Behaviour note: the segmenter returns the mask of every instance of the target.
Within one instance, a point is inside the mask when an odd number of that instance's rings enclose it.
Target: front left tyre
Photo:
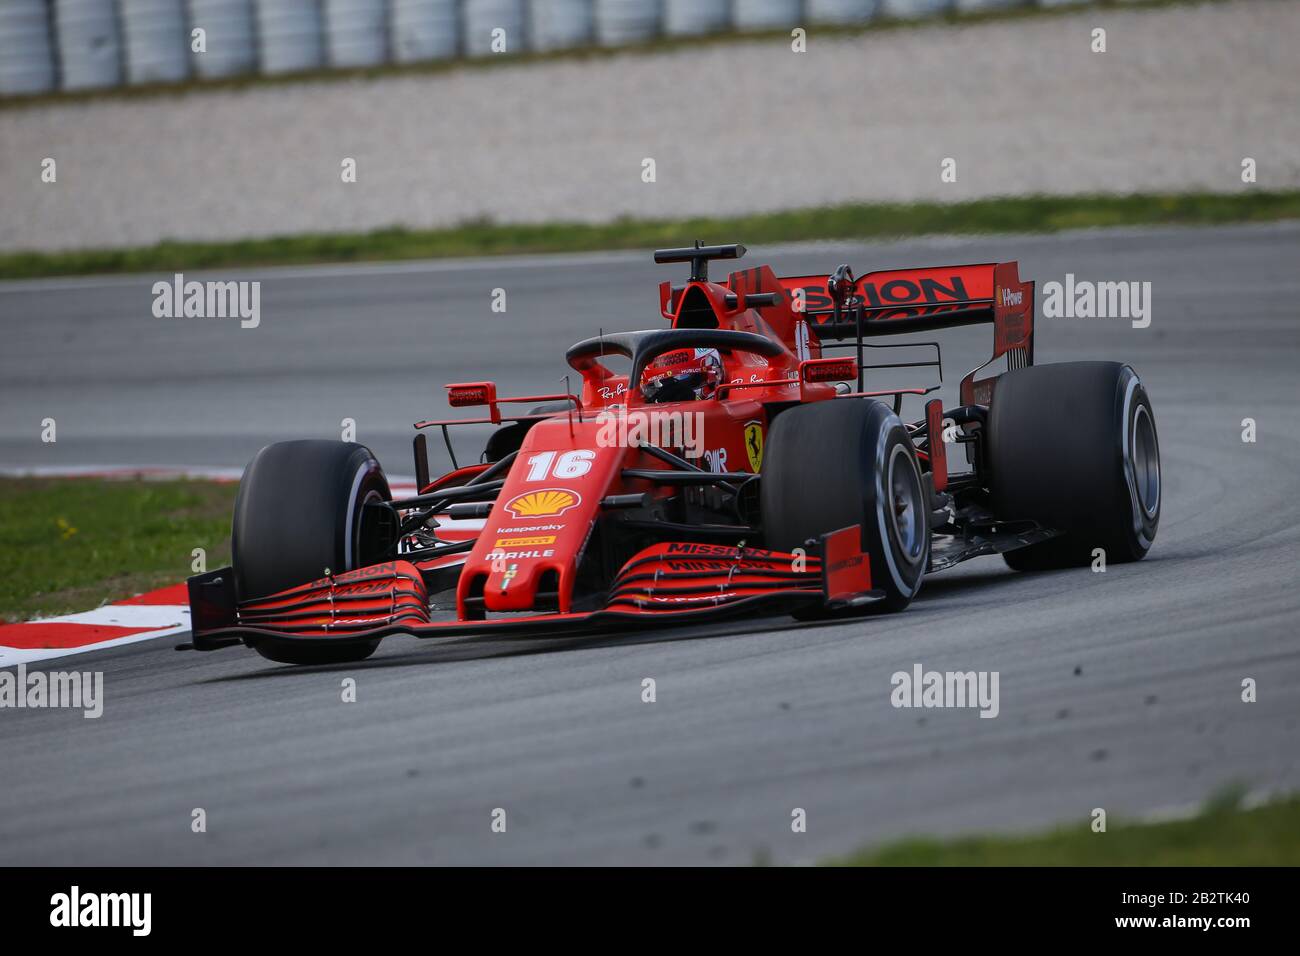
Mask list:
[[[336,574],[369,564],[378,556],[367,553],[375,538],[365,523],[368,503],[389,501],[392,497],[383,470],[369,449],[356,443],[322,440],[301,440],[276,443],[262,448],[245,469],[236,500],[232,530],[232,560],[237,598],[241,602],[265,596],[324,577],[326,567]],[[298,664],[346,663],[367,658],[377,649],[378,641],[319,644],[262,640],[253,645],[260,655],[276,662]]]

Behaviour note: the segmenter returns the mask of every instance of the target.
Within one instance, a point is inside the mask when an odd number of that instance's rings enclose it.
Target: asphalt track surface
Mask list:
[[[104,671],[107,703],[99,721],[65,710],[0,710],[0,864],[493,863],[705,864],[802,863],[910,833],[1013,831],[1086,819],[1095,806],[1122,817],[1191,806],[1231,781],[1265,792],[1297,788],[1300,654],[1297,650],[1300,432],[1294,412],[1300,344],[1300,224],[1191,230],[1147,230],[775,250],[779,271],[822,271],[844,259],[868,268],[1019,258],[1022,277],[1151,280],[1154,321],[1144,330],[1119,320],[1041,320],[1037,360],[1126,359],[1140,372],[1154,400],[1163,457],[1164,503],[1159,536],[1147,561],[1108,569],[1019,576],[987,557],[931,578],[905,614],[806,627],[781,619],[599,638],[433,642],[391,638],[368,664],[303,670],[273,665],[247,652],[176,653],[173,638],[63,659],[51,667]],[[564,347],[594,330],[656,326],[654,283],[675,273],[634,256],[264,272],[262,327],[243,331],[230,321],[152,319],[149,277],[0,285],[0,464],[154,463],[239,465],[265,440],[336,432],[347,415],[393,471],[408,472],[406,424],[438,410],[438,384],[493,375],[507,391],[555,388]],[[927,669],[999,671],[1001,714],[892,708],[890,675],[919,663]],[[960,374],[983,359],[988,330],[945,332],[949,402]],[[39,420],[58,419],[58,443],[39,445]],[[488,312],[490,289],[508,288],[507,315]],[[1258,421],[1258,442],[1242,443],[1244,417]],[[656,679],[657,703],[641,702],[642,679]],[[1257,681],[1258,702],[1241,702],[1242,679]],[[207,833],[190,832],[193,809],[207,811]],[[341,702],[342,680],[356,679],[357,703]],[[791,832],[793,809],[807,811],[807,833]],[[506,809],[506,833],[491,831],[493,809]]]

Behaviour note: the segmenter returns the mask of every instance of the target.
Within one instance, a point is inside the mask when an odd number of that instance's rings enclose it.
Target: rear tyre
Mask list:
[[[1103,548],[1106,562],[1140,561],[1151,547],[1159,523],[1161,496],[1159,449],[1153,411],[1144,387],[1131,366],[1107,362],[1083,362],[1036,366],[1008,372],[998,379],[989,415],[989,456],[993,508],[999,519],[1030,519],[1063,532],[1061,537],[1004,554],[1005,561],[1016,571],[1085,566],[1094,560],[1093,550]]]
[[[862,551],[869,556],[872,587],[885,591],[884,609],[895,611],[906,607],[919,591],[928,562],[930,545],[929,504],[914,449],[902,421],[881,402],[845,399],[824,401],[790,408],[775,418],[767,439],[760,485],[760,506],[767,547],[789,552],[824,534],[855,525],[862,527]]]
[[[322,440],[301,440],[272,444],[260,450],[245,470],[236,500],[232,532],[232,559],[237,597],[241,602],[271,594],[323,577],[326,567],[336,574],[366,565],[378,556],[365,553],[374,538],[363,525],[365,503],[392,500],[388,485],[379,463],[368,449],[360,444]],[[355,644],[312,645],[259,642],[254,649],[272,661],[299,664],[342,663],[362,660],[374,653],[378,640]]]

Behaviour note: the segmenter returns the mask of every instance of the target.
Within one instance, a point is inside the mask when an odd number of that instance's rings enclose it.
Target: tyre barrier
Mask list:
[[[919,19],[940,15],[952,9],[953,0],[882,0],[880,15],[885,17],[904,20]]]
[[[671,36],[696,36],[724,31],[730,25],[731,0],[665,0],[663,20],[664,34]]]
[[[45,0],[11,0],[0,6],[0,95],[15,95],[47,92],[55,88],[55,69],[49,17]]]
[[[529,19],[528,23],[530,48],[541,52],[582,47],[591,43],[594,33],[594,13],[593,0],[533,0],[528,5]]]
[[[196,75],[206,79],[236,76],[256,71],[257,59],[252,0],[189,0],[191,35],[190,53],[192,68]],[[202,50],[193,50],[192,29],[204,30]]]
[[[1009,9],[1015,7],[1030,5],[1031,0],[955,0],[954,8],[957,12],[966,13],[984,12]]]
[[[394,61],[400,64],[443,60],[455,57],[460,50],[460,21],[458,0],[391,0],[389,21],[390,47]]]
[[[189,77],[191,39],[183,0],[118,0],[128,85],[179,82]]]
[[[596,40],[601,46],[612,47],[645,42],[658,35],[662,12],[660,0],[596,0],[595,7]]]
[[[803,14],[801,0],[735,0],[733,11],[733,26],[739,31],[760,31],[794,27],[802,25]]]
[[[388,57],[387,13],[385,0],[325,0],[324,9],[326,59],[330,67],[347,68],[379,66],[386,62]]]
[[[54,0],[56,45],[61,69],[61,88],[67,90],[86,90],[118,86],[123,78],[121,45],[115,6],[99,0]]]
[[[517,53],[525,50],[525,13],[523,0],[464,0],[464,44],[467,55],[474,57],[490,55],[496,53]]]
[[[807,19],[814,24],[849,25],[868,22],[877,16],[880,4],[879,0],[807,0]]]
[[[259,45],[259,63],[262,74],[274,75],[319,69],[323,64],[322,22],[318,0],[256,0],[256,23]]]
[[[0,0],[0,97],[30,95],[55,90],[91,90],[128,84],[177,83],[189,78],[214,79],[253,72],[274,75],[329,68],[350,68],[438,61],[453,57],[573,49],[595,44],[609,48],[644,43],[661,36],[690,37],[727,31],[779,31],[801,26],[857,26],[876,19],[915,20],[956,12],[981,13],[1031,5],[1052,8],[1085,5],[1099,0]]]

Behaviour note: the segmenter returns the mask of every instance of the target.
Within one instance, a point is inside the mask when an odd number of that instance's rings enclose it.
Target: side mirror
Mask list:
[[[477,382],[475,383],[465,383],[447,384],[448,402],[451,407],[461,407],[485,405],[489,407],[489,417],[493,423],[501,423],[500,412],[497,402],[496,388],[494,382]]]
[[[834,357],[830,358],[811,359],[800,362],[798,375],[803,383],[820,383],[855,380],[858,373],[856,360],[852,358]]]
[[[448,390],[448,402],[451,407],[462,407],[482,405],[494,405],[496,401],[496,393],[495,384],[491,382],[478,382],[474,383],[464,383],[448,384],[444,387]]]

